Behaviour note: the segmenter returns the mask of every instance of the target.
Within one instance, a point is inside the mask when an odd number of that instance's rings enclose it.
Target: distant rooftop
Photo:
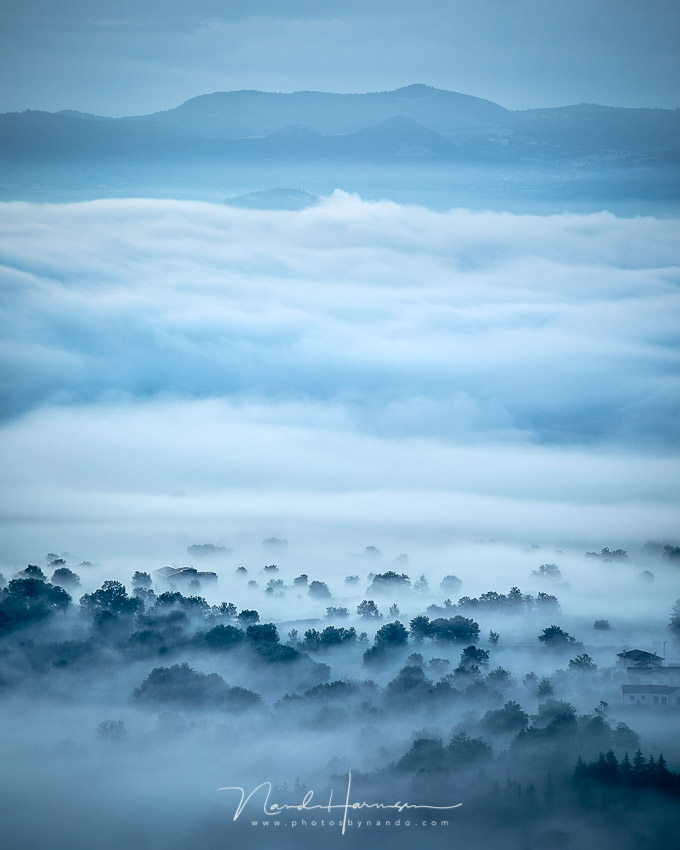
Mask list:
[[[662,661],[664,658],[654,653],[647,652],[642,650],[635,649],[622,652],[617,654],[617,657],[624,659],[638,662],[641,661]]]

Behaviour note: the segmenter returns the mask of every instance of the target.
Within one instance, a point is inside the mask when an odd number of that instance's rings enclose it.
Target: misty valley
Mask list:
[[[680,257],[678,222],[680,110],[579,105],[513,110],[482,98],[420,84],[369,93],[227,91],[202,95],[160,112],[117,119],[68,110],[0,113],[0,503],[0,844],[10,850],[255,850],[329,847],[482,850],[665,850],[676,843],[680,820],[680,545],[678,537]],[[123,33],[108,14],[95,26]],[[200,24],[201,39],[224,30]],[[143,20],[134,39],[154,30]]]
[[[0,691],[4,723],[2,796],[9,801],[2,828],[8,846],[36,845],[52,836],[68,847],[221,847],[248,841],[258,846],[287,846],[290,831],[303,847],[351,840],[354,846],[412,846],[415,840],[438,846],[531,847],[657,847],[678,829],[680,677],[680,600],[671,603],[680,568],[680,546],[650,542],[633,553],[614,547],[587,553],[481,542],[452,552],[457,572],[443,572],[445,557],[421,572],[422,557],[385,557],[375,545],[328,565],[313,559],[298,573],[299,556],[285,540],[268,538],[246,567],[224,546],[192,544],[187,553],[200,567],[148,567],[120,581],[102,566],[49,553],[46,567],[32,564],[5,578],[0,593]],[[493,562],[510,563],[501,587],[484,584]],[[43,816],[27,823],[20,804],[26,796],[36,800]],[[265,555],[275,555],[278,562],[260,566]]]

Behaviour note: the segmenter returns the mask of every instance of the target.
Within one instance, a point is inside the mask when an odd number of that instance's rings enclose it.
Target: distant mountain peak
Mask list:
[[[421,96],[439,90],[434,87],[421,83],[415,83],[394,90],[394,93],[405,94],[415,96]]]
[[[262,190],[236,196],[228,199],[224,203],[230,206],[252,209],[265,209],[270,210],[293,211],[301,210],[319,203],[319,197],[299,189],[283,188],[272,188],[266,190]]]

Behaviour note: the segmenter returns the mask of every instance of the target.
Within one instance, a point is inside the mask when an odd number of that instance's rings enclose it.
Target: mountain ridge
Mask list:
[[[38,138],[64,133],[69,121],[75,135],[118,134],[129,147],[132,138],[155,137],[161,144],[174,137],[176,145],[202,140],[198,147],[205,153],[206,142],[265,139],[277,133],[289,138],[293,126],[306,127],[300,138],[314,134],[325,137],[349,136],[395,119],[411,121],[468,150],[487,155],[491,149],[503,156],[511,150],[518,156],[582,155],[604,150],[654,154],[680,150],[680,109],[634,108],[583,104],[514,111],[479,97],[418,84],[389,91],[352,94],[307,91],[283,93],[244,90],[198,95],[169,110],[144,115],[112,118],[69,110],[52,113],[36,110],[0,114],[0,154],[17,148],[44,149],[39,139],[23,138],[31,124]],[[83,148],[82,140],[74,139],[74,148]]]
[[[417,84],[392,91],[358,94],[300,92],[283,94],[247,90],[200,95],[173,109],[151,115],[110,118],[69,110],[52,113],[35,110],[0,114],[0,197],[43,196],[54,185],[79,187],[79,191],[115,193],[137,191],[151,181],[154,193],[194,192],[199,185],[221,195],[228,188],[235,195],[270,186],[296,185],[317,195],[339,188],[400,197],[461,196],[454,187],[465,186],[467,202],[499,203],[513,192],[530,203],[538,196],[554,203],[587,195],[604,204],[604,197],[652,197],[667,205],[680,201],[680,109],[610,107],[592,104],[514,111],[476,97]],[[251,203],[272,201],[256,197]]]

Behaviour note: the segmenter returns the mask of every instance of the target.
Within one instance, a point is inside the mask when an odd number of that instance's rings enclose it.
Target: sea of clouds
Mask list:
[[[245,533],[364,540],[453,538],[602,543],[669,537],[677,526],[679,261],[676,219],[617,218],[610,214],[538,216],[456,210],[437,212],[336,193],[317,206],[298,212],[251,211],[198,202],[123,199],[61,205],[0,203],[0,288],[3,327],[0,442],[3,560],[19,559],[33,546],[108,545],[128,552],[169,539],[200,541]]]

